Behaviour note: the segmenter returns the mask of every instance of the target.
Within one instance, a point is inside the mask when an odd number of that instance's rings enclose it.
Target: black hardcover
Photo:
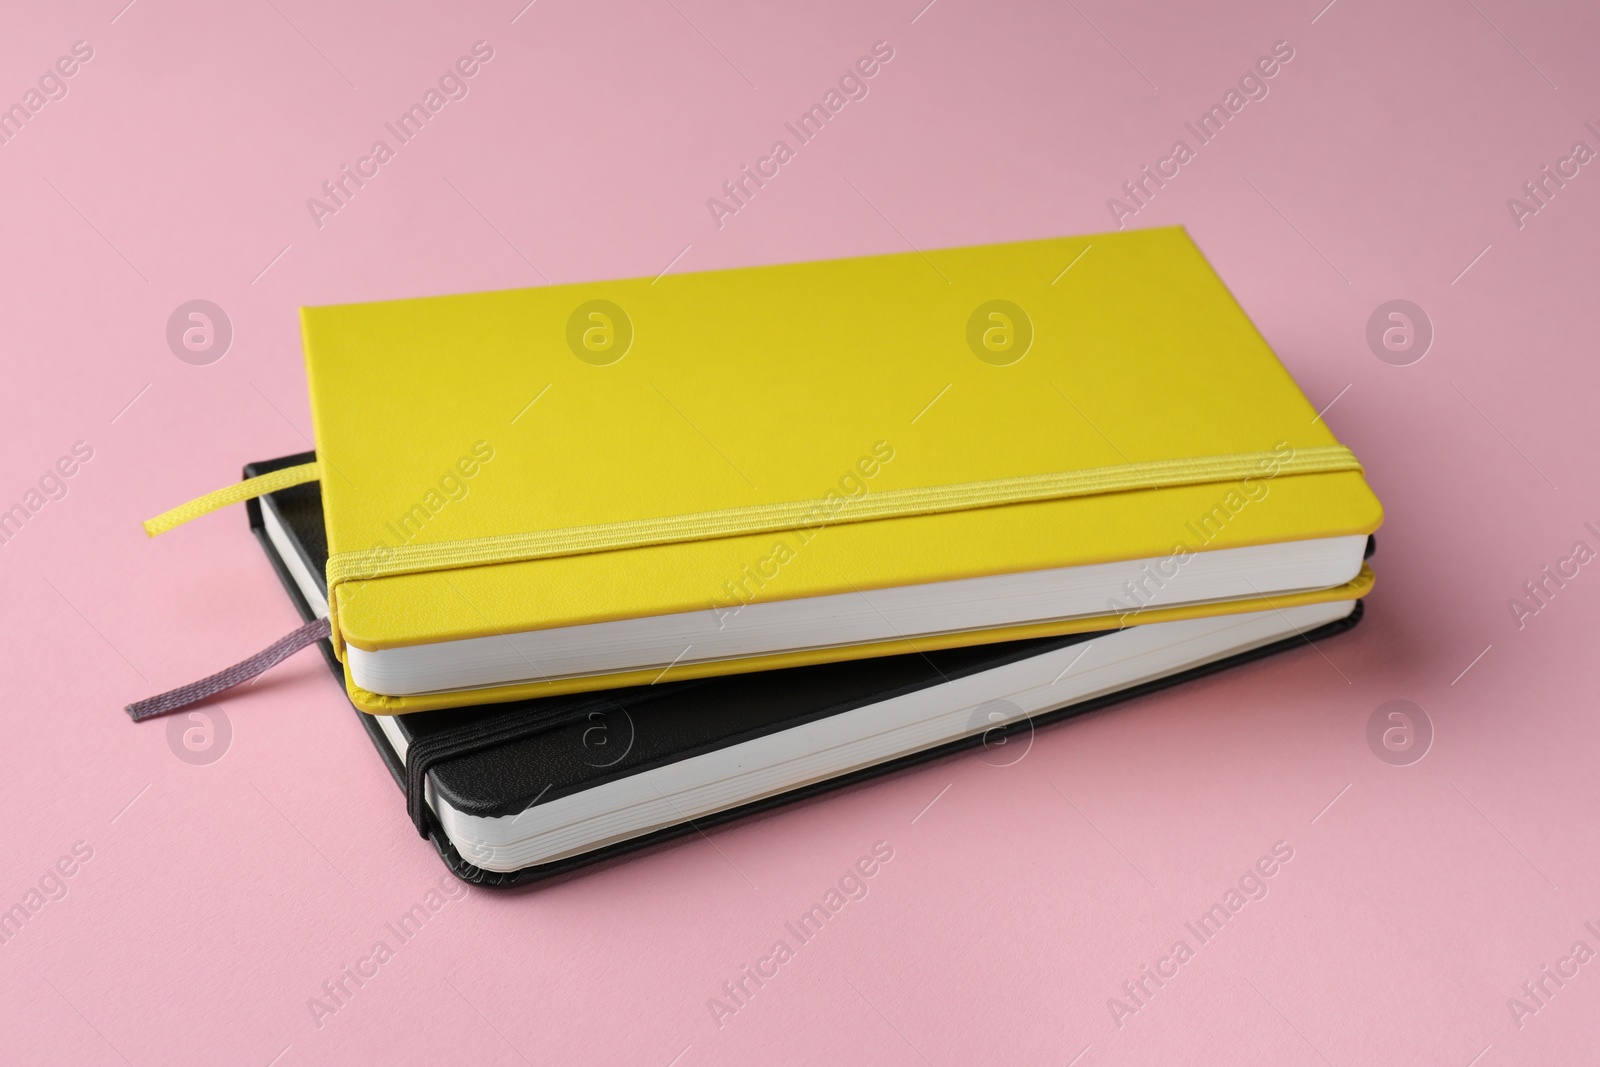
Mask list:
[[[423,772],[437,795],[465,814],[487,817],[513,815],[529,807],[635,773],[1088,640],[1097,632],[606,691],[395,716],[411,752],[402,762],[375,717],[355,711],[404,793],[418,830],[432,841],[448,868],[461,879],[483,887],[508,888],[555,876],[689,833],[935,759],[995,739],[995,735],[1027,730],[1319,639],[1355,626],[1363,613],[1360,603],[1349,617],[1310,633],[1110,695],[1034,716],[1006,728],[965,739],[568,858],[504,873],[482,870],[459,854],[421,798]],[[313,482],[274,493],[267,498],[309,572],[321,586],[327,551],[319,484]],[[248,502],[249,522],[300,613],[308,620],[316,617],[264,529],[260,501]],[[312,452],[247,465],[243,475],[251,477],[314,460]],[[329,642],[321,641],[321,651],[342,687],[343,673]]]

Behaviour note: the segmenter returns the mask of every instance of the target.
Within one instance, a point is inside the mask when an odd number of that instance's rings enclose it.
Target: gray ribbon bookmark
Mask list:
[[[126,706],[125,710],[135,723],[165,715],[197,703],[223,691],[255,678],[300,650],[330,636],[330,624],[328,618],[320,618],[304,625],[253,656],[206,678]]]

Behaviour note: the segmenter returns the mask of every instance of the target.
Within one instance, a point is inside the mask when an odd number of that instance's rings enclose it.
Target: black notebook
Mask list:
[[[981,747],[990,762],[1020,759],[1038,726],[1346,630],[1360,620],[1361,602],[1351,601],[1022,641],[397,716],[357,715],[403,791],[410,819],[458,877],[489,888],[520,885],[966,748]],[[319,485],[311,483],[270,494],[248,504],[249,521],[303,618],[326,614],[324,571],[327,554]],[[307,453],[246,466],[246,478],[309,461],[315,454]],[[342,672],[327,641],[321,648],[342,689]]]

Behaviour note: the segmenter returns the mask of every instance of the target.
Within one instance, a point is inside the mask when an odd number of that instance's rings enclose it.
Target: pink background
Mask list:
[[[79,39],[95,55],[0,153],[4,389],[0,399],[0,507],[10,507],[80,439],[94,455],[0,552],[6,743],[0,749],[0,908],[20,901],[79,840],[93,855],[0,951],[0,1062],[83,1063],[799,1062],[1135,1064],[1570,1063],[1595,1059],[1600,962],[1590,962],[1519,1026],[1506,1001],[1600,925],[1594,649],[1600,582],[1587,566],[1519,629],[1506,603],[1598,521],[1593,319],[1600,167],[1587,166],[1519,229],[1505,202],[1600,123],[1594,5],[1533,0],[1149,3],[732,4],[701,0],[410,5],[101,0],[11,7],[0,42],[0,103],[17,99]],[[1295,57],[1130,223],[1185,223],[1313,400],[1362,460],[1387,509],[1368,621],[1350,636],[1045,732],[1012,767],[965,757],[735,826],[527,895],[472,891],[449,903],[320,1028],[307,1003],[445,875],[321,661],[308,653],[222,703],[233,733],[223,758],[204,766],[178,760],[161,724],[131,727],[120,706],[259,649],[298,622],[237,510],[150,543],[138,520],[236,477],[242,463],[310,447],[296,306],[645,274],[727,266],[1100,231],[1112,225],[1106,202],[1281,39]],[[895,50],[869,89],[720,230],[704,204],[879,39]],[[478,39],[495,50],[469,88],[319,230],[305,204]],[[1295,850],[1269,889],[1120,1027],[1107,1004],[1278,840]],[[720,1028],[708,1003],[880,839],[895,851],[870,887]],[[1415,701],[1435,725],[1433,751],[1410,767],[1381,763],[1365,741],[1368,716],[1391,698]],[[1364,340],[1373,309],[1398,297],[1425,308],[1437,337],[1420,363],[1381,363]],[[189,366],[167,349],[167,316],[195,297],[223,306],[235,338],[219,363]]]

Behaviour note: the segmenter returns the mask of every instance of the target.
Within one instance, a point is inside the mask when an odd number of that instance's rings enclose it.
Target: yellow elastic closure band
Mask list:
[[[1289,452],[1260,452],[1132,464],[933,487],[890,490],[835,501],[811,500],[770,504],[482,538],[339,553],[329,557],[326,574],[330,597],[341,582],[729,537],[1138,490],[1231,481],[1251,477],[1277,476],[1361,470],[1358,459],[1344,446],[1321,446]]]
[[[222,507],[316,480],[320,478],[320,467],[317,461],[279,470],[242,481],[198,498],[146,521],[142,525],[148,536],[152,537]]]

